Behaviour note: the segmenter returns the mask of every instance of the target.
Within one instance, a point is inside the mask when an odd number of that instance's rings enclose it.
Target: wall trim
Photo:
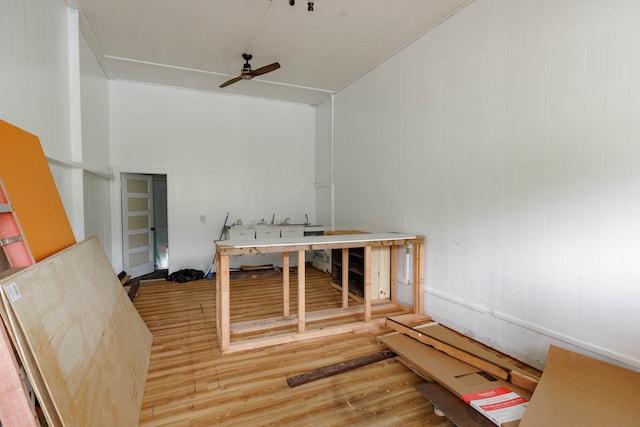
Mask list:
[[[446,301],[483,314],[489,315],[497,319],[553,339],[601,356],[608,359],[620,362],[626,365],[630,368],[640,369],[640,360],[629,355],[614,351],[598,345],[567,335],[563,333],[497,310],[491,310],[481,305],[470,302],[454,295],[431,288],[425,288],[425,294],[432,295]]]
[[[483,306],[478,304],[472,303],[466,300],[450,294],[431,288],[426,288],[424,293],[432,295],[450,302],[464,307],[483,314],[491,314],[491,310]]]
[[[46,160],[51,163],[70,168],[75,169],[80,169],[84,171],[108,180],[115,180],[114,175],[93,169],[85,167],[82,163],[64,160],[61,160],[47,156],[46,155]]]

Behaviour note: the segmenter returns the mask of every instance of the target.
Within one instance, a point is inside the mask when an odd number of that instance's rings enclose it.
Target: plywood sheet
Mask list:
[[[632,427],[638,426],[640,422],[640,373],[621,368],[559,347],[551,346],[546,365],[539,384],[520,423],[520,427],[563,426],[599,427],[603,426]]]
[[[39,261],[75,243],[75,238],[47,162],[38,137],[8,123],[0,119],[0,178],[4,184],[34,259]]]
[[[30,400],[28,399],[25,385],[18,374],[19,366],[14,356],[13,349],[10,343],[4,327],[3,322],[0,322],[0,378],[3,378],[0,382],[0,420],[8,426],[33,427],[38,426],[34,408]]]
[[[59,417],[59,423],[53,418],[54,425],[71,426],[137,426],[150,356],[151,334],[123,290],[98,240],[94,237],[74,245],[39,263],[0,281],[6,311],[13,320],[13,332],[18,338],[16,345],[30,357],[26,360],[33,372],[39,373],[53,408],[46,409]]]
[[[0,285],[0,291],[3,303],[0,308],[0,313],[11,335],[12,340],[28,377],[30,383],[38,398],[39,403],[49,425],[63,425],[57,412],[54,404],[44,382],[43,378],[30,347],[27,342],[24,334],[10,306],[8,298]]]

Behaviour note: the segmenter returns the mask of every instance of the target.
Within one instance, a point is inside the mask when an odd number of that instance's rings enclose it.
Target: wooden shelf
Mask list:
[[[390,256],[388,248],[374,248],[372,252],[372,287],[373,299],[389,298],[390,260]],[[348,250],[349,255],[348,272],[349,293],[360,297],[364,296],[364,248],[352,248]],[[342,285],[343,263],[341,249],[334,249],[332,252],[332,260],[331,267],[332,282],[340,288]]]

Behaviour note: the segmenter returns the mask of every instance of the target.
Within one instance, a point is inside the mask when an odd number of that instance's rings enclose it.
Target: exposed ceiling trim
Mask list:
[[[317,12],[310,13],[303,7],[291,7],[283,0],[239,0],[229,1],[191,0],[187,6],[177,2],[164,2],[161,7],[156,0],[63,0],[67,5],[80,11],[80,29],[108,79],[180,87],[223,94],[229,94],[315,105],[325,101],[329,95],[336,94],[379,66],[475,0],[398,0],[391,9],[387,0],[325,0]],[[244,53],[254,55],[257,64],[282,63],[277,73],[260,75],[256,79],[219,88],[227,80],[237,76],[238,59]]]

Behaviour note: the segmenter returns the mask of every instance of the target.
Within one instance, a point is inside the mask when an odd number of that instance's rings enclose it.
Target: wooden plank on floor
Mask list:
[[[43,388],[38,396],[40,403],[54,406],[47,408],[49,425],[61,426],[115,425],[122,426],[134,426],[138,424],[151,347],[151,334],[127,297],[98,240],[94,237],[72,246],[51,257],[0,281],[5,312],[11,313],[13,334],[18,338],[14,344],[26,358],[22,358],[32,371],[40,374]],[[40,398],[50,396],[50,401]]]
[[[469,405],[464,402],[441,385],[435,382],[426,382],[416,386],[416,389],[427,399],[432,403],[435,409],[441,412],[452,422],[458,427],[496,427],[494,424]]]
[[[303,374],[288,378],[286,383],[291,387],[296,387],[314,381],[349,371],[374,363],[391,358],[396,357],[395,353],[389,350],[384,350],[384,351],[354,359],[328,366]]]
[[[496,377],[510,382],[528,391],[533,392],[539,382],[539,378],[520,369],[508,363],[489,352],[484,350],[479,346],[470,342],[453,332],[437,324],[421,328],[415,328],[407,326],[389,317],[386,322],[386,326],[398,332],[408,336],[420,342],[470,365],[480,369]]]
[[[284,326],[298,324],[297,316],[296,314],[285,317],[276,317],[244,322],[231,323],[231,335],[235,334],[248,333],[257,331],[273,329]],[[340,308],[335,308],[313,311],[306,313],[306,323],[316,322],[324,320],[351,316],[355,314],[364,313],[365,308],[362,304],[344,309]],[[373,306],[373,312],[383,312],[397,307],[390,303],[381,303]]]
[[[339,334],[372,332],[384,329],[384,319],[375,319],[368,323],[355,322],[307,330],[303,333],[291,334],[285,334],[244,340],[236,342],[231,342],[227,347],[223,349],[223,352],[234,352],[252,350],[259,348],[308,340]]]

